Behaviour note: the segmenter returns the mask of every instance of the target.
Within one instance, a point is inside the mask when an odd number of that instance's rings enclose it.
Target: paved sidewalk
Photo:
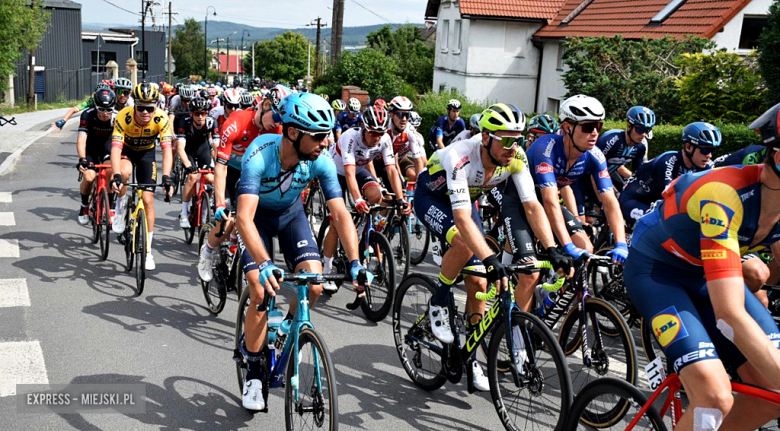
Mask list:
[[[62,108],[51,110],[4,116],[8,119],[14,118],[17,125],[7,124],[0,128],[0,177],[11,171],[16,161],[23,151],[34,142],[52,131],[51,123],[62,118],[69,108]],[[65,127],[72,127],[80,116],[76,113]]]

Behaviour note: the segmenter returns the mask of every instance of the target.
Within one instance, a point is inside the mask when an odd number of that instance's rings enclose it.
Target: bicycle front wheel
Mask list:
[[[410,263],[414,265],[418,265],[423,262],[427,254],[428,248],[430,241],[430,233],[420,221],[415,217],[410,218],[411,225],[409,239],[410,244],[409,249],[410,259]]]
[[[286,430],[313,429],[338,430],[338,398],[335,371],[330,354],[322,337],[312,328],[304,328],[299,334],[298,353],[289,360],[286,372],[285,402]]]
[[[146,270],[145,266],[147,254],[147,227],[145,215],[145,211],[143,209],[139,209],[135,225],[135,229],[134,242],[136,258],[135,267],[136,285],[137,295],[142,295],[145,286]]]
[[[612,378],[602,378],[594,381],[585,386],[575,399],[567,420],[565,431],[590,430],[594,428],[588,424],[597,423],[607,423],[597,428],[611,430],[628,430],[628,426],[638,415],[642,407],[647,403],[647,399],[639,389],[623,380]],[[657,410],[651,405],[632,429],[639,431],[644,430],[666,431],[667,429]],[[627,409],[621,416],[610,418],[613,407],[618,404],[626,405]],[[604,419],[612,419],[608,421]]]
[[[109,250],[111,226],[110,215],[110,204],[108,194],[106,189],[103,189],[100,195],[99,210],[96,216],[99,221],[100,238],[101,256],[101,260],[105,261],[107,258]]]
[[[247,369],[247,362],[245,357],[241,352],[241,348],[245,349],[245,330],[244,326],[246,313],[250,303],[249,291],[247,288],[240,296],[238,304],[236,323],[235,327],[234,348],[234,356],[233,358],[236,363],[236,370],[239,392],[243,390],[243,385]]]
[[[200,281],[203,293],[210,312],[216,315],[220,313],[224,308],[226,302],[228,277],[227,270],[223,261],[224,253],[221,245],[213,252],[217,254],[213,257],[212,265],[213,277],[210,282]],[[214,227],[210,222],[201,227],[199,235],[199,244],[204,244],[210,231]]]
[[[410,261],[409,250],[409,234],[407,224],[404,218],[400,218],[387,227],[384,233],[390,243],[393,257],[394,257],[396,269],[396,280],[400,281],[407,276]]]
[[[374,278],[370,286],[366,288],[365,300],[361,301],[361,308],[368,319],[374,322],[378,322],[384,319],[390,312],[396,283],[396,269],[391,246],[388,240],[383,234],[371,231],[369,239],[369,250],[365,250],[365,241],[360,241],[360,255],[363,267],[373,274]]]
[[[488,356],[488,374],[492,398],[499,417],[507,430],[522,430],[530,428],[561,430],[565,423],[565,414],[571,405],[573,396],[570,376],[564,354],[551,331],[537,318],[527,313],[514,311],[511,318],[511,332],[507,334],[506,325],[502,323],[492,332]],[[518,377],[520,384],[516,384],[512,370],[502,371],[500,364],[511,364],[507,340],[511,337],[516,354]]]

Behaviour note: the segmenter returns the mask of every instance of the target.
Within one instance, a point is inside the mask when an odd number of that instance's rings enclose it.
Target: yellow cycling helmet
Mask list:
[[[132,93],[135,104],[153,104],[157,102],[159,97],[159,92],[151,83],[143,82],[135,86]]]
[[[479,124],[482,131],[513,131],[522,132],[525,127],[525,116],[520,110],[513,106],[501,103],[497,103],[492,105],[483,111]]]

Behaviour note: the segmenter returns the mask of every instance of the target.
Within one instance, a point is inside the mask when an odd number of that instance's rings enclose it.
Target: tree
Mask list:
[[[396,62],[381,52],[370,48],[366,48],[354,54],[347,52],[342,53],[337,63],[327,70],[326,74],[316,80],[315,87],[326,86],[329,90],[327,94],[340,96],[340,86],[353,85],[367,91],[373,97],[398,94],[404,82],[400,77],[400,70]]]
[[[767,25],[763,30],[759,39],[758,49],[759,57],[759,63],[763,77],[769,90],[767,96],[767,101],[770,106],[780,102],[780,0],[775,0],[770,7],[767,19]]]
[[[563,80],[567,90],[567,96],[585,94],[595,97],[604,105],[608,118],[622,118],[631,106],[642,105],[652,108],[660,121],[671,121],[679,112],[679,99],[675,80],[682,74],[677,59],[684,53],[697,53],[714,45],[705,38],[690,37],[682,40],[676,40],[669,37],[661,39],[624,40],[620,35],[610,38],[570,38],[564,44],[563,62],[569,68],[563,75]]]
[[[272,80],[293,83],[305,76],[307,71],[308,51],[309,41],[300,33],[287,31],[271,40],[263,41],[253,45],[255,56],[255,67],[257,76]],[[243,60],[245,70],[251,70],[251,51]]]
[[[176,75],[182,77],[186,77],[190,75],[202,75],[204,71],[205,40],[201,25],[193,17],[185,20],[184,24],[176,29],[171,45],[172,55],[176,61]]]
[[[43,0],[6,0],[0,8],[0,51],[0,77],[6,77],[15,72],[15,63],[23,60],[22,55],[37,47],[48,27],[50,14],[43,9]],[[0,79],[0,91],[8,91],[8,79]]]
[[[417,27],[410,25],[404,25],[393,31],[390,26],[385,26],[378,30],[370,33],[366,37],[366,44],[368,48],[374,49],[393,59],[398,66],[403,80],[412,85],[421,93],[428,91],[432,88],[434,63],[434,49],[425,45]]]

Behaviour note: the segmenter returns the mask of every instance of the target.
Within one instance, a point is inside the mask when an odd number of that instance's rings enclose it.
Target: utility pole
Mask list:
[[[256,78],[255,77],[255,42],[253,42],[252,45],[252,79]]]
[[[341,52],[342,42],[343,20],[344,8],[344,0],[333,0],[332,30],[331,41],[331,49],[330,64],[333,65],[337,62]]]
[[[171,35],[172,27],[172,2],[168,2],[169,8],[168,13],[169,17],[168,40],[168,53],[167,57],[168,83],[172,82],[172,39]]]
[[[142,6],[142,50],[143,62],[142,81],[145,81],[146,77],[146,73],[148,66],[148,58],[145,48],[145,18],[148,10],[152,5],[152,0],[141,0]]]
[[[208,9],[214,9],[213,15],[216,16],[216,9],[212,6],[208,6],[206,12],[205,20],[204,25],[204,44],[205,42],[204,51],[204,75],[201,81],[206,81],[208,78],[208,67],[209,63],[208,52],[209,52],[208,45],[207,31],[208,19]]]
[[[321,23],[321,19],[319,16],[316,20],[316,24],[313,22],[308,25],[317,25],[316,35],[315,56],[315,76],[319,76],[321,74],[320,61],[320,55],[321,37],[320,39],[321,33],[321,28],[327,26],[327,23]]]
[[[35,86],[35,47],[31,47],[29,51],[29,65],[28,63],[29,71],[28,78],[29,82],[28,89],[28,95],[27,100],[28,106],[32,107],[36,105]],[[34,10],[35,6],[35,2],[31,2],[30,7]]]

